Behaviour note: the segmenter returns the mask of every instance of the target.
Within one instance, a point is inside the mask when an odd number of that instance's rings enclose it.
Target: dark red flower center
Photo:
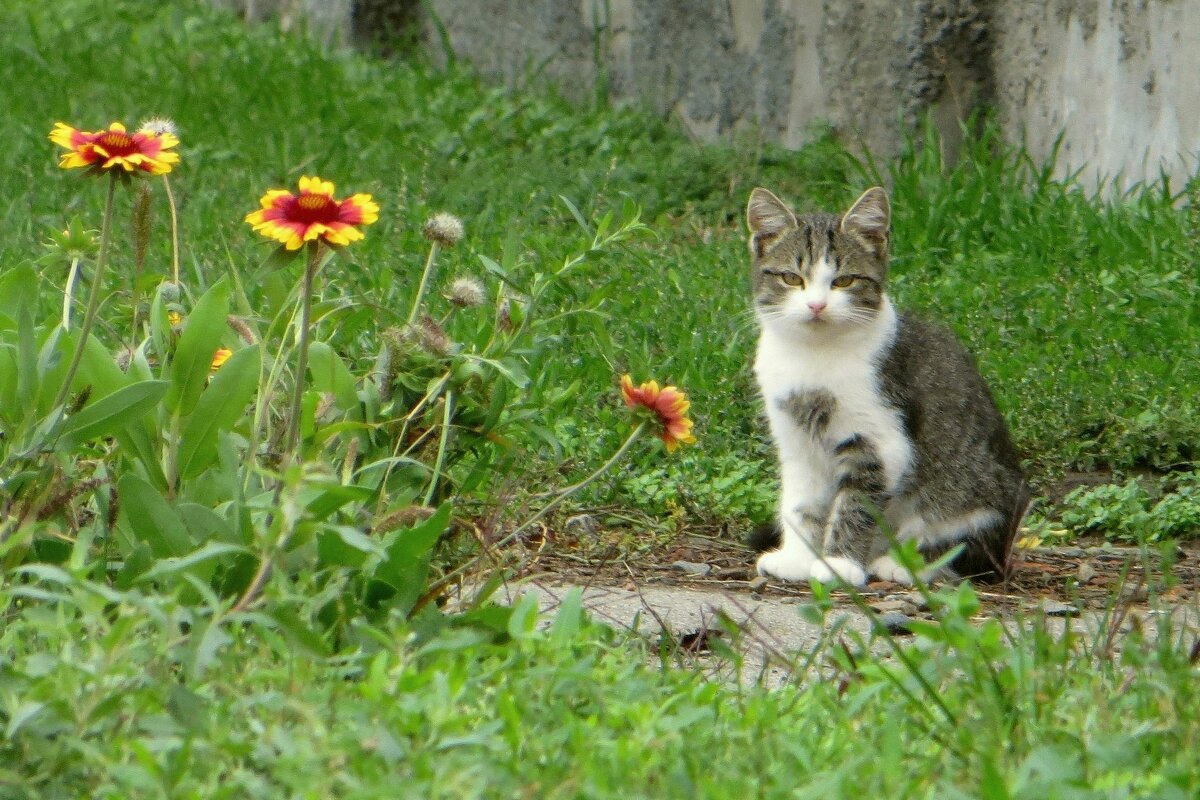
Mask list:
[[[312,194],[304,194],[293,201],[288,212],[288,217],[293,220],[307,224],[321,223],[326,224],[338,221],[339,211],[338,204],[326,195]]]
[[[109,131],[100,136],[96,141],[110,156],[117,157],[130,155],[136,151],[135,142],[133,138],[125,133],[116,131]]]

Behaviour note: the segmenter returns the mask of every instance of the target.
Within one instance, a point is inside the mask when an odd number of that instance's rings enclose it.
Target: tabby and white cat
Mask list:
[[[754,306],[761,330],[754,367],[780,461],[782,487],[778,527],[761,532],[751,541],[762,554],[756,563],[759,574],[789,581],[842,581],[861,586],[869,576],[909,584],[914,578],[889,555],[888,540],[876,524],[878,513],[900,541],[915,539],[928,561],[962,543],[963,549],[950,566],[959,577],[1004,577],[1015,531],[1027,504],[1024,478],[1004,421],[972,359],[949,331],[897,312],[884,291],[888,265],[890,208],[882,188],[868,189],[844,215],[816,214],[798,218],[772,192],[756,187],[748,203]]]

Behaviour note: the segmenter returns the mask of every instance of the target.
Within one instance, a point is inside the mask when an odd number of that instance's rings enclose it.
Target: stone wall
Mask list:
[[[997,106],[1010,139],[1025,142],[1035,155],[1050,154],[1061,131],[1060,170],[1083,169],[1082,178],[1090,183],[1115,179],[1123,187],[1168,173],[1176,190],[1196,171],[1200,142],[1200,0],[1010,0],[997,4],[995,62]]]
[[[636,101],[677,119],[696,138],[706,141],[750,129],[792,147],[803,144],[817,126],[831,125],[847,142],[861,142],[884,157],[895,152],[904,133],[927,112],[954,153],[962,121],[978,108],[995,109],[1009,139],[1026,143],[1035,158],[1047,158],[1061,132],[1060,173],[1081,170],[1086,183],[1115,178],[1124,186],[1168,172],[1179,186],[1194,171],[1200,130],[1200,0],[336,0],[214,0],[245,5],[272,2],[294,15],[310,5],[327,33],[341,14],[341,39],[380,39],[380,19],[415,20],[419,40],[435,60],[446,58],[445,45],[484,72],[513,84],[547,79],[581,102],[599,93],[615,101]]]

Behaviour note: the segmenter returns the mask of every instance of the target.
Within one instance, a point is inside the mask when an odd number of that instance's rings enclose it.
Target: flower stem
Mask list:
[[[115,171],[110,171],[110,179],[105,204],[98,256],[87,308],[80,328],[78,341],[64,380],[57,393],[51,407],[56,407],[62,404],[69,392],[70,388],[83,356],[102,296],[102,287],[111,235],[111,226],[115,192],[118,177]]]
[[[304,273],[300,299],[301,309],[299,337],[295,383],[289,416],[289,423],[280,458],[279,477],[273,494],[272,507],[267,523],[268,530],[272,527],[281,504],[288,471],[294,461],[299,440],[300,422],[309,344],[313,286],[320,264],[321,244],[318,240],[308,243],[309,251]],[[275,556],[284,551],[295,529],[294,521],[285,513],[283,527],[273,546],[264,548],[256,572],[232,610],[236,612],[244,611],[255,601],[269,580]]]
[[[495,543],[492,548],[500,548],[512,541],[534,524],[543,518],[569,498],[609,471],[631,448],[648,426],[648,422],[642,421],[630,434],[622,444],[607,461],[586,477],[559,492],[557,496],[530,518]],[[415,615],[447,586],[467,572],[471,564],[467,563],[448,573],[426,590],[409,613],[410,618]]]
[[[443,467],[449,438],[451,431],[451,422],[454,399],[454,391],[448,391],[444,399],[444,409],[442,431],[436,458],[428,489],[423,502],[424,506],[429,506],[434,496]]]
[[[634,429],[623,443],[607,461],[590,474],[578,482],[564,489],[538,512],[528,520],[501,539],[495,546],[499,547],[513,540],[535,523],[544,517],[566,500],[596,480],[614,466],[634,444],[647,427],[648,423],[643,421]]]
[[[431,245],[414,302],[407,320],[408,325],[413,325],[419,315],[422,304],[435,267],[435,261],[439,248],[438,244],[435,240]]]
[[[167,174],[162,175],[164,187],[167,197],[171,223],[172,259],[172,272],[174,285],[179,288],[180,282],[180,263],[178,217],[176,203]]]
[[[311,335],[310,328],[313,286],[316,274],[319,267],[321,246],[319,241],[309,242],[309,257],[305,268],[301,293],[301,315],[299,323],[299,338],[295,382],[289,418],[289,426],[284,442],[284,464],[290,463],[292,451],[296,448],[299,440],[301,409],[304,391],[305,375],[307,368],[308,352]]]
[[[78,280],[80,263],[80,258],[76,257],[72,259],[64,292],[63,308],[62,315],[62,327],[64,332],[69,331],[70,323],[70,314],[73,298],[75,286]]]

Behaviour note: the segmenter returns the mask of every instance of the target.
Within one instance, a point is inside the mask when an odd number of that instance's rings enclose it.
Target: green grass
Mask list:
[[[545,631],[539,629],[534,607],[524,602],[512,613],[475,614],[437,633],[386,626],[358,630],[359,646],[334,659],[315,658],[269,625],[231,618],[180,637],[180,625],[201,623],[193,607],[139,594],[121,593],[43,571],[38,586],[0,590],[0,612],[10,616],[0,638],[0,798],[413,798],[840,797],[871,795],[893,798],[1192,798],[1200,788],[1194,750],[1200,743],[1200,705],[1186,636],[1164,620],[1151,632],[1115,633],[1116,652],[1105,645],[1122,620],[1104,624],[1100,635],[1060,637],[1035,620],[1009,645],[999,622],[972,623],[978,604],[969,590],[941,595],[942,621],[903,649],[914,670],[863,653],[872,643],[832,623],[828,643],[790,664],[794,682],[775,690],[712,681],[582,618],[570,598]]]
[[[1195,461],[1200,419],[1192,388],[1200,383],[1200,313],[1197,309],[1196,221],[1178,187],[1152,185],[1109,201],[1098,198],[1000,142],[992,129],[966,147],[959,164],[944,164],[933,136],[917,137],[893,163],[863,164],[826,137],[795,153],[749,141],[699,148],[662,122],[636,110],[574,108],[548,94],[515,94],[487,86],[465,69],[437,74],[418,64],[381,62],[279,38],[269,27],[241,30],[189,4],[75,3],[72,13],[50,17],[23,2],[8,12],[0,80],[39,89],[8,94],[9,140],[0,160],[0,206],[8,234],[0,244],[0,264],[12,265],[37,253],[35,243],[74,212],[95,220],[99,192],[80,193],[79,179],[56,171],[45,134],[56,119],[92,127],[160,112],[179,122],[186,161],[175,177],[183,208],[185,275],[202,287],[230,265],[251,266],[251,302],[263,250],[240,220],[263,189],[314,171],[354,191],[371,191],[384,206],[381,221],[354,254],[359,267],[342,275],[343,291],[379,299],[324,333],[349,357],[365,365],[381,332],[400,317],[420,266],[419,225],[432,210],[449,209],[465,219],[469,238],[442,273],[480,272],[479,256],[509,255],[527,277],[584,240],[561,195],[592,220],[631,201],[641,207],[653,235],[592,262],[562,302],[582,303],[602,313],[612,344],[595,337],[596,316],[569,320],[560,331],[566,348],[534,365],[547,387],[582,381],[579,408],[564,424],[601,452],[619,439],[612,422],[614,376],[622,372],[674,382],[690,392],[703,440],[693,455],[668,468],[643,463],[640,481],[616,497],[625,504],[676,501],[697,521],[727,521],[770,513],[770,458],[748,369],[754,336],[746,301],[746,260],[740,218],[748,190],[761,183],[794,200],[800,209],[842,208],[869,182],[889,182],[895,210],[892,291],[901,306],[952,325],[980,358],[1039,486],[1066,470],[1180,469]],[[45,303],[52,307],[59,278],[45,274]],[[114,42],[127,42],[132,58],[114,58]]]
[[[186,2],[71,0],[51,6],[22,0],[0,9],[0,79],[7,138],[0,154],[0,279],[41,256],[40,242],[75,218],[98,227],[101,187],[57,168],[47,133],[57,120],[91,129],[163,113],[179,124],[184,164],[171,177],[181,203],[185,283],[194,298],[225,274],[239,275],[252,311],[283,308],[289,279],[241,220],[265,190],[313,173],[381,201],[381,219],[324,284],[318,333],[362,376],[409,310],[425,251],[419,228],[429,213],[448,209],[466,220],[467,241],[443,255],[441,275],[482,274],[487,256],[524,287],[583,251],[572,280],[550,284],[538,334],[516,362],[531,378],[527,395],[512,406],[510,465],[525,468],[459,497],[459,513],[521,504],[520,486],[565,483],[595,467],[629,430],[614,390],[619,373],[674,382],[690,392],[701,442],[670,459],[653,449],[594,487],[584,503],[620,505],[678,526],[766,517],[773,503],[772,464],[748,368],[753,343],[740,215],[749,188],[764,184],[807,209],[844,207],[870,182],[891,185],[896,216],[892,290],[901,305],[951,324],[977,354],[1040,484],[1069,469],[1180,471],[1194,465],[1200,432],[1195,198],[1158,185],[1104,201],[984,133],[954,166],[940,162],[936,138],[918,136],[898,159],[877,166],[853,157],[827,134],[796,153],[748,140],[702,148],[639,109],[576,108],[551,95],[494,89],[464,68],[438,74],[420,65],[331,52]],[[123,447],[85,444],[81,455],[47,451],[42,473],[102,481],[39,523],[35,550],[0,547],[0,797],[606,797],[1191,798],[1200,788],[1195,635],[1160,614],[1144,625],[1104,619],[1096,636],[1058,637],[1034,619],[1019,634],[978,619],[978,600],[968,587],[935,600],[939,620],[887,659],[828,617],[824,644],[782,661],[793,681],[782,689],[709,681],[673,654],[590,623],[568,606],[543,633],[530,605],[442,616],[432,605],[405,619],[426,578],[420,559],[376,561],[374,534],[391,549],[415,531],[379,530],[369,515],[309,520],[297,540],[341,519],[341,539],[293,542],[259,605],[235,612],[229,591],[183,559],[146,557],[140,575],[118,566],[133,521],[106,522],[115,478],[137,472]],[[1175,475],[1074,497],[1066,512],[1138,541],[1195,534],[1195,476]],[[243,482],[233,438],[221,439],[221,462],[184,488],[191,522],[272,517],[271,482],[251,465]],[[113,350],[126,340],[133,298],[127,196],[120,195],[115,262],[98,336]],[[367,565],[409,575],[407,604],[374,615],[358,602]],[[605,214],[627,221],[637,207],[649,229],[642,237],[588,253]],[[40,261],[35,319],[56,319],[64,277],[58,266]],[[144,299],[165,275],[169,257],[161,212],[139,292]],[[346,450],[311,448],[308,491],[339,469]],[[488,333],[460,315],[448,324],[463,342]],[[275,540],[217,543],[244,559]],[[232,474],[258,493],[247,499],[222,484]],[[819,622],[827,608],[820,599],[801,612]],[[744,665],[727,652],[718,663],[735,672]]]

